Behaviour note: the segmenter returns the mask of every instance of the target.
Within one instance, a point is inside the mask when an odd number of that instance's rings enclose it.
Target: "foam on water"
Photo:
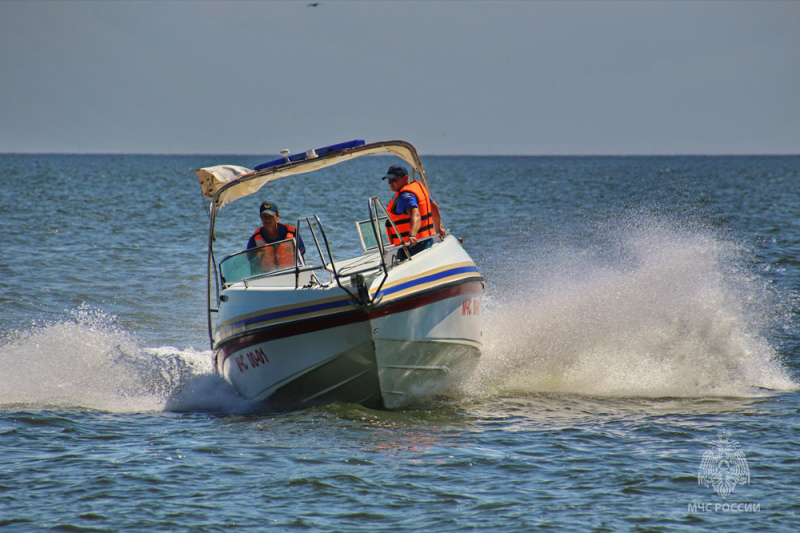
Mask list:
[[[749,254],[738,245],[707,230],[682,227],[651,220],[635,220],[608,231],[596,246],[566,248],[531,260],[503,273],[504,280],[487,292],[484,353],[477,372],[464,387],[471,395],[552,392],[615,397],[709,397],[758,395],[768,390],[793,390],[797,388],[768,338],[770,331],[791,319],[777,296],[744,259]]]
[[[0,387],[0,405],[28,408],[84,408],[115,412],[142,412],[168,410],[220,410],[235,411],[241,408],[241,400],[237,398],[228,384],[211,373],[210,353],[166,347],[142,348],[130,334],[116,325],[116,318],[96,309],[82,305],[61,322],[46,324],[34,324],[25,330],[6,333],[0,343],[0,356],[4,365]]]

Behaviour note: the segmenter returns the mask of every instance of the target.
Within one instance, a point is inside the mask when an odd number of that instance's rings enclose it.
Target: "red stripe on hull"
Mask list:
[[[387,315],[402,312],[421,307],[426,305],[462,294],[481,293],[483,290],[481,281],[472,280],[466,282],[440,289],[420,295],[416,295],[406,299],[379,307],[371,311],[369,315],[371,319],[383,317]]]
[[[258,332],[243,335],[222,343],[218,348],[217,358],[222,357],[217,362],[218,368],[222,368],[227,357],[238,351],[254,345],[273,340],[341,326],[364,321],[410,310],[462,294],[471,294],[483,292],[483,281],[470,280],[458,284],[414,295],[399,301],[380,306],[367,313],[360,310],[353,310],[331,317],[304,319],[292,324],[279,324],[270,326]]]

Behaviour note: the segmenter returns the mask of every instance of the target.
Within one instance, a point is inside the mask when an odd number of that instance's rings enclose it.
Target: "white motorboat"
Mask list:
[[[204,196],[210,201],[208,252],[208,326],[216,369],[241,395],[249,399],[266,400],[273,409],[288,409],[335,402],[357,403],[369,407],[396,408],[451,387],[476,365],[481,349],[481,298],[486,282],[457,238],[449,234],[426,237],[433,244],[418,253],[411,253],[406,242],[393,246],[385,234],[390,227],[399,234],[378,195],[368,198],[369,220],[352,220],[362,248],[354,257],[335,258],[337,239],[327,235],[320,216],[312,215],[298,218],[295,238],[232,254],[217,263],[215,256],[215,222],[223,206],[249,195],[280,178],[307,173],[364,156],[389,153],[410,165],[409,179],[428,185],[415,147],[401,140],[367,144],[358,140],[291,155],[257,166],[254,170],[228,165],[196,170]],[[267,269],[253,255],[279,245],[289,251],[294,261]],[[305,241],[305,258],[296,245],[297,237]],[[376,169],[386,164],[386,156],[376,162]]]

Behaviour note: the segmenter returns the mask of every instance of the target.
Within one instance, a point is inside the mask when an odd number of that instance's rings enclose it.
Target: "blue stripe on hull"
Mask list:
[[[343,299],[321,303],[307,305],[263,313],[240,320],[219,328],[218,334],[222,339],[237,332],[246,330],[251,326],[281,319],[289,319],[312,313],[320,313],[320,317],[339,311],[351,308],[355,304],[351,298]],[[479,274],[476,266],[466,266],[449,269],[444,271],[410,280],[380,291],[380,296],[386,296],[406,290],[461,274]]]
[[[311,305],[295,308],[274,312],[267,313],[246,319],[236,323],[233,327],[237,327],[248,326],[257,323],[269,321],[281,318],[286,318],[298,315],[322,311],[326,311],[339,308],[345,308],[350,306],[351,299]]]
[[[455,268],[434,274],[414,279],[410,281],[396,285],[387,289],[381,290],[380,294],[384,295],[388,295],[419,285],[432,282],[458,274],[469,273],[478,273],[477,267],[471,266],[473,267],[463,267]]]

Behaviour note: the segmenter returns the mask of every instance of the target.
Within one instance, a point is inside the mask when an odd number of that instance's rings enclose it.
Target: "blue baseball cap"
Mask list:
[[[408,176],[408,171],[404,166],[400,165],[394,165],[389,167],[386,175],[382,177],[382,180],[392,179],[398,177]]]

